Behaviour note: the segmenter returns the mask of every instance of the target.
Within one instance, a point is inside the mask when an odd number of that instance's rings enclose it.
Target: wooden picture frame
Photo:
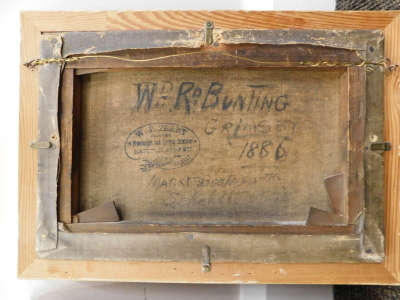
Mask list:
[[[84,273],[79,273],[80,268],[85,264],[94,264],[98,271],[93,278],[101,279],[100,278],[107,279],[102,276],[115,276],[110,274],[102,273],[107,269],[102,267],[107,265],[109,266],[113,265],[114,266],[118,265],[121,269],[128,268],[133,265],[140,269],[150,265],[159,267],[160,268],[164,268],[165,274],[169,274],[171,264],[181,265],[181,276],[186,276],[187,272],[191,272],[193,278],[186,281],[189,282],[199,282],[206,281],[231,282],[234,280],[229,279],[229,275],[224,274],[224,271],[219,271],[218,267],[225,268],[229,268],[234,265],[238,264],[234,262],[219,262],[213,263],[213,267],[211,272],[208,277],[204,277],[205,275],[201,273],[201,269],[198,263],[180,262],[142,262],[144,261],[134,263],[130,262],[116,262],[108,261],[110,262],[90,261],[81,260],[79,261],[71,261],[66,264],[69,266],[76,265],[77,270],[75,275],[70,276],[68,271],[61,272],[60,265],[63,261],[56,258],[55,256],[56,260],[40,259],[36,259],[32,260],[33,257],[36,257],[36,253],[34,249],[34,236],[37,234],[35,233],[28,238],[26,229],[29,229],[25,226],[30,222],[26,221],[31,219],[30,224],[34,224],[36,220],[34,214],[27,214],[28,210],[27,210],[27,203],[31,203],[30,209],[35,206],[34,195],[31,195],[30,202],[26,202],[29,196],[24,194],[26,189],[22,190],[21,186],[26,188],[27,180],[32,180],[31,178],[27,178],[27,175],[20,176],[20,190],[21,216],[26,214],[27,219],[20,220],[21,231],[20,236],[20,245],[20,273],[26,274],[28,269],[33,270],[32,266],[37,265],[44,266],[47,264],[48,266],[52,266],[56,269],[47,268],[47,272],[39,274],[38,272],[37,276],[52,277],[49,270],[53,270],[53,274],[57,274],[57,276],[62,276],[61,273],[65,274],[65,278],[78,278],[81,276],[86,277],[82,275]],[[386,52],[384,57],[388,57],[392,61],[396,61],[396,54],[395,50],[391,50],[394,52],[387,52],[388,46],[390,46],[391,32],[388,28],[393,25],[395,21],[391,20],[396,16],[394,12],[388,13],[378,13],[374,14],[368,13],[352,13],[349,12],[345,13],[307,13],[299,14],[311,24],[307,26],[299,26],[295,24],[296,22],[293,23],[293,28],[312,29],[379,29],[384,29],[385,45]],[[387,246],[385,262],[384,263],[370,264],[342,264],[338,263],[332,264],[325,263],[303,264],[280,264],[281,267],[278,270],[280,274],[287,274],[287,269],[296,270],[301,270],[298,268],[317,268],[317,267],[324,268],[324,266],[332,270],[339,268],[350,270],[354,270],[354,272],[361,271],[363,268],[373,270],[379,270],[379,268],[384,268],[381,270],[383,277],[382,282],[389,283],[396,283],[396,275],[392,275],[386,270],[389,270],[389,267],[385,267],[387,263],[391,261],[392,257],[395,260],[390,254],[390,248],[392,241],[390,236],[391,228],[387,226],[386,240]],[[31,61],[34,57],[33,55],[38,53],[32,51],[39,45],[27,47],[27,45],[38,43],[39,33],[45,34],[46,30],[41,29],[38,31],[33,24],[32,26],[31,20],[43,20],[50,14],[42,13],[26,13],[22,13],[23,31],[27,33],[31,30],[37,32],[25,40],[23,35],[22,54],[22,61]],[[246,276],[239,280],[243,282],[255,281],[260,283],[265,282],[271,283],[274,282],[279,282],[278,277],[270,276],[266,276],[266,271],[275,269],[279,265],[273,264],[264,264],[244,263],[240,263],[242,269],[239,271],[240,277],[242,272],[246,272]],[[165,14],[162,12],[154,12],[154,16],[154,20],[160,20],[164,18],[169,18],[168,15],[169,13],[176,14],[180,14],[188,16],[192,13],[199,14],[199,23],[200,21],[200,17],[210,17],[203,20],[207,20],[216,17],[220,14],[224,15],[223,20],[228,20],[227,16],[231,15],[233,16],[242,17],[246,15],[248,17],[255,17],[260,15],[260,13],[254,12],[245,13],[245,12],[178,12],[165,12]],[[26,86],[24,85],[26,77],[33,81],[37,80],[37,70],[30,71],[27,73],[22,67],[21,72],[23,80],[21,82],[21,126],[23,126],[27,117],[23,114],[26,108],[31,114],[30,110],[35,108],[33,105],[34,101],[31,100],[29,106],[31,108],[27,108],[25,102],[23,102],[26,98],[23,93],[25,92]],[[237,28],[244,29],[265,29],[264,21],[260,22],[261,23],[251,21],[252,19],[246,18],[247,21],[243,21],[233,26],[221,21],[220,26],[224,29],[232,29]],[[147,278],[145,274],[144,277],[139,277],[142,275],[136,275],[131,278],[125,278],[122,280],[157,281],[161,281],[180,280],[178,275],[176,278],[172,275],[164,275],[170,278],[151,277],[155,275],[149,274]],[[62,94],[71,94],[71,90],[67,87],[74,87],[73,74],[70,69],[66,69],[67,72],[65,72],[66,76],[63,77]],[[41,223],[40,224],[38,234],[38,239],[40,240],[42,236],[46,237],[50,236],[51,237],[44,242],[52,244],[56,234],[53,233],[53,238],[52,236],[51,230],[49,234],[48,228]],[[96,31],[106,31],[118,29],[118,30],[122,29],[124,30],[131,29],[139,29],[135,25],[125,28],[113,28],[111,24],[110,27],[101,29],[89,22],[85,30]],[[323,18],[325,14],[332,16],[333,20],[337,20],[337,23],[333,23],[336,25],[331,25],[331,27],[326,25],[319,27],[318,22],[319,18]],[[199,26],[194,23],[193,21],[193,25],[180,27],[179,25],[176,27],[158,27],[148,26],[150,27],[145,26],[146,30],[159,29],[199,29]],[[389,74],[385,75],[385,85],[384,89],[386,100],[386,106],[388,102],[388,93],[393,87],[388,86],[388,78],[391,78],[392,74],[396,74],[397,70],[395,70]],[[70,181],[69,185],[64,184],[60,190],[60,195],[64,195],[64,199],[70,197],[63,194],[68,193],[73,194],[74,190],[69,187],[73,186]],[[254,274],[250,272],[247,272],[248,268],[256,268],[259,270],[264,270],[263,275],[260,275],[257,280],[252,280],[248,279],[254,276]],[[360,21],[359,23],[355,23],[353,19],[357,20],[356,16],[368,16],[370,20],[368,27],[364,28],[362,27],[364,23]],[[28,240],[30,244],[28,248],[30,252],[31,258],[29,261],[32,263],[27,263],[27,257],[23,257],[21,253],[25,253],[24,245]],[[21,171],[25,166],[24,158],[30,155],[21,147],[20,165]],[[64,24],[60,24],[60,26],[56,31],[66,32],[70,31],[74,31],[69,26],[74,24],[69,24],[68,22]],[[153,12],[144,12],[140,13],[136,12],[126,12],[126,16],[133,14],[134,18],[139,18],[143,17],[145,19],[144,15],[148,14],[152,15]],[[47,182],[50,175],[43,176],[41,173],[46,173],[46,169],[39,169],[39,179],[42,183],[45,181]],[[38,138],[32,138],[32,134],[28,137],[26,131],[21,129],[21,145],[23,145],[24,137],[29,139],[31,138],[30,142]],[[61,152],[67,153],[61,156],[63,160],[65,159],[71,163],[71,158],[68,153],[73,153],[71,152],[65,151],[65,148],[61,147]],[[63,129],[62,133],[61,138],[65,140],[71,139],[71,135],[72,131],[64,131]],[[276,13],[279,17],[279,13],[266,12],[262,12],[261,15],[267,19],[272,18]],[[66,165],[66,172],[61,169],[61,179],[64,182],[69,182],[62,179],[64,174],[68,174],[71,170],[68,164],[64,164],[64,169]],[[68,115],[66,118],[62,118],[61,124],[62,128],[66,126],[73,126],[69,123]],[[390,138],[392,137],[390,134],[396,134],[389,131],[389,136],[388,134],[385,140],[390,142],[394,145],[396,145],[395,141]],[[387,201],[387,205],[397,205],[395,200],[391,200],[390,196],[386,196]],[[313,283],[311,278],[322,278],[320,274],[314,277],[310,274],[307,280],[310,281],[303,281],[309,283]],[[342,275],[335,279],[334,277],[328,277],[331,275],[327,274],[326,275],[328,279],[327,284],[329,280],[334,280],[330,283],[332,283],[336,280],[342,280],[339,277],[343,278]],[[36,126],[35,119],[36,116],[33,112],[31,117],[30,115],[29,118],[30,122]],[[98,63],[98,68],[104,68],[104,62],[101,62],[101,59],[96,59],[95,63]],[[49,250],[48,244],[39,244],[39,249],[44,250]],[[49,43],[57,44],[60,41],[50,36]],[[71,219],[71,215],[66,214],[61,211],[62,219]],[[358,82],[363,82],[359,80],[354,81],[355,88],[353,84],[350,86],[353,86],[355,91],[360,90],[357,87]],[[58,136],[54,136],[54,140],[52,141],[55,145],[59,145]],[[103,16],[112,16],[113,14],[111,11],[106,13],[98,13],[99,15],[103,14]],[[288,283],[295,283],[295,277],[291,279],[283,279]],[[375,20],[377,23],[376,27],[371,27],[371,20]],[[32,91],[37,90],[37,86],[33,86],[30,83],[29,87]],[[386,121],[385,128],[391,128],[392,124],[388,124],[387,118]],[[293,15],[297,15],[297,13],[292,13],[287,16],[288,19],[291,19]],[[35,191],[34,182],[30,182],[30,187]],[[279,29],[280,25],[279,24],[275,24],[272,29]],[[64,115],[64,112],[71,113],[67,106],[67,109],[61,111]],[[391,220],[389,212],[386,217],[386,221]],[[127,276],[120,273],[115,275],[116,277],[121,278],[117,276]],[[346,21],[347,20],[352,24],[348,26],[342,24],[348,24],[344,21]],[[385,171],[388,172],[391,170],[390,164]],[[377,283],[381,281],[379,281],[373,280],[368,283]],[[39,220],[41,220],[40,215],[43,210],[39,209]],[[111,17],[111,19],[114,17],[120,17],[123,15],[119,14],[116,16]],[[63,101],[61,105],[67,105],[69,104]],[[50,80],[53,79],[57,81],[57,78],[53,77],[48,79]],[[193,271],[197,264],[198,269],[197,271]],[[382,28],[384,22],[388,27]],[[36,99],[37,104],[37,99],[33,92],[32,97]],[[67,203],[66,206],[73,207],[73,205]],[[354,282],[356,282],[356,277],[354,274],[353,276]],[[359,143],[358,147],[362,147],[363,143]],[[388,177],[386,177],[386,183],[388,186]],[[349,76],[355,78],[360,76],[353,77],[356,75],[349,75]],[[37,19],[33,16],[37,16],[37,15],[41,16]],[[355,215],[359,212],[353,212],[351,214]],[[31,172],[34,172],[34,168],[32,166]],[[75,15],[74,13],[63,13],[68,14]],[[287,29],[287,25],[281,25],[283,26]],[[210,276],[217,276],[213,277],[210,281]],[[388,278],[391,278],[392,281],[389,282]],[[55,72],[58,72],[56,67],[55,66]],[[48,210],[45,210],[44,213],[48,213]],[[372,279],[365,279],[365,282]],[[31,38],[36,35],[36,39]],[[355,92],[355,95],[359,95],[359,93]],[[393,154],[393,151],[388,154],[385,155]],[[175,267],[175,272],[179,268]],[[54,32],[54,29],[48,31]],[[350,284],[352,282],[350,278],[349,280]],[[70,99],[74,99],[73,95]],[[63,136],[66,132],[67,136]],[[53,206],[57,203],[53,202]],[[275,277],[277,281],[273,281]],[[317,281],[314,283],[322,283]],[[57,177],[53,176],[54,180]],[[58,239],[55,239],[56,244]],[[364,277],[368,274],[363,274]],[[357,279],[359,283],[360,278]],[[76,14],[77,17],[80,14]],[[32,18],[28,18],[29,15]],[[282,24],[286,24],[283,21]],[[40,57],[37,54],[36,57]],[[28,59],[27,56],[31,56]],[[249,59],[253,59],[251,56]],[[354,71],[349,71],[352,72],[355,74]],[[41,120],[44,118],[38,118]],[[34,225],[33,228],[37,228]],[[191,258],[187,260],[193,260]],[[144,260],[143,258],[138,260]],[[162,275],[162,272],[158,273]],[[386,277],[383,274],[387,274]],[[29,276],[25,277],[29,279]],[[74,63],[72,61],[72,66]],[[353,68],[348,68],[350,70]],[[93,65],[90,66],[93,68]],[[45,232],[42,231],[45,229]],[[24,277],[23,275],[19,276]],[[281,15],[285,15],[284,13]],[[32,233],[32,229],[30,232]],[[305,269],[303,269],[304,273]],[[42,49],[43,52],[43,46]],[[40,195],[40,189],[39,192]]]

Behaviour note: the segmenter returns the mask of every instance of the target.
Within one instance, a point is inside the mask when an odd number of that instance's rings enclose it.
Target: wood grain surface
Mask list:
[[[330,224],[303,226],[287,225],[283,226],[277,225],[244,225],[240,224],[236,225],[228,225],[220,224],[216,225],[180,224],[153,224],[133,223],[126,221],[127,222],[109,223],[104,222],[100,223],[82,223],[64,224],[69,231],[79,233],[163,233],[186,232],[220,233],[235,234],[239,234],[243,233],[248,234],[291,234],[298,235],[321,234],[350,234],[354,233],[354,225],[342,226],[330,226]]]
[[[59,101],[60,135],[60,141],[62,144],[60,156],[60,160],[58,194],[59,199],[57,208],[59,220],[64,223],[71,223],[71,204],[72,180],[71,176],[72,168],[72,144],[73,110],[73,90],[74,70],[69,69],[64,71],[61,82],[61,101]]]
[[[395,10],[377,14],[371,11],[359,12],[322,12],[258,11],[109,11],[87,12],[28,12],[22,14],[37,28],[44,32],[81,31],[131,30],[178,29],[203,29],[206,20],[213,20],[215,28],[234,29],[278,29],[282,28],[303,29],[384,29],[398,14]]]
[[[380,264],[261,264],[239,263],[215,263],[211,263],[212,272],[207,273],[201,272],[201,263],[184,262],[111,262],[101,261],[35,260],[20,276],[20,278],[43,279],[69,279],[92,280],[147,282],[201,283],[260,284],[264,283],[273,284],[346,284],[398,284],[397,280]]]
[[[350,120],[349,125],[350,129],[349,162],[349,180],[348,195],[349,199],[348,206],[348,224],[355,224],[357,218],[363,210],[365,206],[364,200],[365,196],[364,192],[365,188],[364,183],[364,176],[358,176],[358,174],[364,174],[363,154],[366,106],[365,102],[366,92],[365,84],[366,80],[366,74],[365,69],[361,68],[349,67],[349,102]]]
[[[394,149],[386,154],[386,259],[384,264],[260,264],[238,263],[211,263],[213,270],[209,273],[202,273],[200,263],[150,262],[132,262],[74,261],[37,259],[35,248],[36,214],[36,177],[37,153],[28,147],[29,143],[37,138],[37,118],[38,82],[37,69],[31,70],[21,66],[19,180],[19,258],[18,273],[20,278],[100,280],[122,281],[159,282],[259,283],[334,284],[399,284],[400,276],[400,242],[399,195],[400,191],[399,176],[399,117],[400,113],[399,92],[399,70],[389,73],[385,79],[385,126],[386,140],[392,143]],[[26,62],[39,56],[39,41],[41,32],[78,31],[91,31],[142,29],[203,29],[205,20],[211,19],[217,28],[271,29],[278,28],[331,29],[385,29],[385,42],[386,56],[395,62],[400,62],[399,39],[400,23],[398,17],[400,13],[395,11],[387,12],[234,12],[227,11],[205,12],[113,12],[23,12],[21,16],[22,35],[21,54],[21,63]]]
[[[19,274],[26,270],[36,258],[35,245],[37,208],[36,208],[37,152],[29,149],[29,144],[37,139],[38,135],[38,97],[39,93],[38,86],[38,69],[30,70],[21,64],[20,70],[21,81],[20,90],[20,113],[19,117],[20,121],[19,128],[19,205],[19,249],[18,272]],[[40,31],[31,22],[21,15],[22,37],[23,42],[21,45],[21,63],[29,62],[32,57],[39,57],[39,51]]]
[[[386,170],[385,174],[386,192],[385,196],[386,200],[386,258],[385,265],[390,272],[400,281],[400,220],[399,216],[400,205],[399,201],[400,189],[399,177],[400,167],[400,133],[399,129],[400,121],[400,69],[397,69],[385,75],[384,88],[385,132],[385,140],[391,142],[392,146],[392,151],[385,153],[385,162]],[[399,47],[400,41],[399,35],[400,29],[400,20],[398,16],[384,31],[386,37],[385,48],[385,57],[389,58],[394,63],[400,63],[400,51]]]

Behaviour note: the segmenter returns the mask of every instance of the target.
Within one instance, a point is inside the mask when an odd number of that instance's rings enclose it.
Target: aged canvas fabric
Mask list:
[[[80,192],[81,211],[114,200],[124,220],[174,222],[266,222],[286,224],[304,224],[311,206],[331,212],[330,203],[322,180],[342,171],[340,143],[340,70],[321,71],[292,69],[280,70],[196,70],[140,71],[96,73],[84,76],[82,107],[82,142]]]

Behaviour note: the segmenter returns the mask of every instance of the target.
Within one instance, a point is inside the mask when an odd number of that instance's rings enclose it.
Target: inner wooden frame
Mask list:
[[[400,187],[398,181],[398,172],[399,158],[396,150],[385,154],[386,162],[386,261],[378,264],[342,264],[338,263],[294,264],[214,263],[212,273],[202,273],[197,262],[130,262],[72,261],[37,259],[35,248],[35,239],[36,209],[36,154],[26,147],[31,141],[36,139],[37,129],[37,97],[38,93],[37,72],[21,67],[20,154],[20,182],[19,186],[20,202],[19,278],[87,279],[129,281],[155,281],[260,283],[342,283],[399,284],[399,236],[400,222],[398,215]],[[85,30],[92,31],[146,29],[174,29],[178,28],[195,29],[202,28],[205,19],[219,18],[220,26],[227,28],[261,29],[265,28],[344,29],[383,29],[385,36],[385,56],[396,62],[400,59],[398,47],[398,34],[400,30],[399,13],[394,11],[390,12],[218,12],[93,12],[81,13],[61,12],[23,12],[22,17],[22,46],[21,61],[25,62],[39,56],[38,47],[41,32]],[[399,143],[398,121],[399,109],[395,99],[399,86],[398,69],[385,76],[385,128],[386,140],[396,147]],[[189,15],[184,24],[177,20]]]
[[[107,54],[141,61],[132,62],[99,56],[66,63],[62,76],[60,108],[60,128],[61,152],[58,208],[59,222],[63,223],[69,231],[77,233],[166,233],[181,232],[274,234],[351,234],[355,232],[359,217],[364,207],[364,179],[356,174],[363,174],[364,131],[365,123],[365,102],[366,98],[365,87],[366,79],[364,67],[340,67],[336,66],[326,67],[308,67],[301,64],[305,61],[312,61],[319,57],[339,63],[360,62],[356,52],[345,49],[302,45],[299,52],[296,45],[262,45],[240,44],[236,45],[203,46],[200,51],[176,48],[121,51]],[[252,224],[236,222],[235,224],[169,223],[128,221],[118,222],[72,223],[73,215],[79,212],[79,184],[80,130],[81,74],[89,74],[95,72],[109,72],[127,70],[179,70],[187,68],[216,68],[251,69],[256,70],[265,69],[262,63],[267,63],[269,68],[282,69],[282,62],[288,60],[284,69],[305,70],[315,72],[333,70],[341,72],[340,87],[340,124],[341,144],[332,146],[340,148],[341,157],[340,170],[344,175],[343,192],[346,195],[338,205],[343,208],[341,216],[345,221],[339,224],[327,221],[323,224],[299,225],[274,225],[258,223]],[[241,60],[238,68],[238,57],[229,57],[240,51]],[[169,56],[190,53],[190,60],[183,56]],[[166,56],[165,60],[151,60],[151,58]],[[350,152],[349,142],[352,146]],[[285,56],[290,53],[290,57]]]

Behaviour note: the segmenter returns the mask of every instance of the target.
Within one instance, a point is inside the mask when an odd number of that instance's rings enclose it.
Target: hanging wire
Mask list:
[[[24,64],[27,68],[33,68],[40,65],[50,64],[55,63],[60,64],[64,64],[67,62],[72,62],[84,59],[91,58],[106,58],[120,60],[130,62],[144,62],[160,60],[168,58],[175,57],[185,56],[202,53],[206,52],[197,51],[188,53],[175,54],[157,57],[145,59],[132,59],[118,56],[106,55],[88,55],[65,58],[37,59],[31,61]],[[325,66],[332,67],[347,67],[352,66],[361,67],[366,65],[383,66],[387,71],[392,71],[398,68],[400,66],[397,64],[392,64],[389,58],[382,61],[376,62],[367,61],[360,58],[361,62],[341,62],[335,63],[324,61],[315,62],[305,61],[301,61],[300,65],[311,67],[321,67]],[[238,59],[249,61],[256,63],[263,64],[275,65],[280,63],[287,64],[287,62],[269,62],[256,60],[240,56],[234,55],[227,53],[221,52],[222,55]]]

